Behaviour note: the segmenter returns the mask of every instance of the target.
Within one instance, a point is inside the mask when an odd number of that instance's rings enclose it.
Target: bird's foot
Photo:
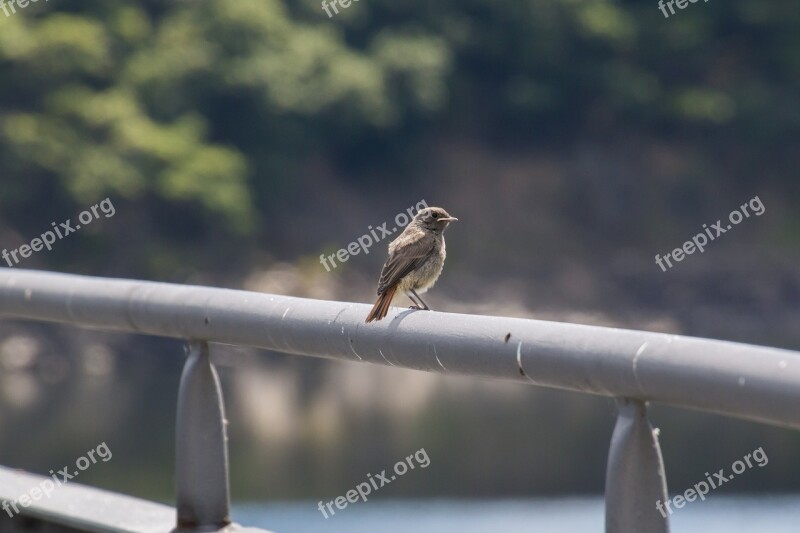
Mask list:
[[[408,307],[410,308],[408,309],[415,310],[423,310],[422,308],[416,305],[412,305]]]

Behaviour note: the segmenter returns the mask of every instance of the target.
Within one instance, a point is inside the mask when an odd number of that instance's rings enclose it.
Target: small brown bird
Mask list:
[[[402,233],[389,244],[389,257],[382,269],[377,292],[378,298],[366,319],[366,323],[384,318],[395,294],[398,289],[404,292],[414,303],[412,309],[431,310],[419,296],[433,286],[442,271],[446,255],[446,249],[443,234],[449,223],[458,219],[449,215],[442,207],[429,207],[419,211]]]

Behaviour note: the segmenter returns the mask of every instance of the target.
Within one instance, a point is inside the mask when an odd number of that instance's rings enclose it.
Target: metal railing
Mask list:
[[[222,289],[6,269],[0,271],[0,318],[19,318],[190,340],[189,356],[181,381],[178,406],[176,472],[177,482],[177,525],[189,531],[229,525],[227,449],[221,393],[215,371],[208,358],[208,341],[262,348],[288,353],[386,365],[438,373],[489,377],[618,398],[619,414],[610,445],[606,484],[606,531],[610,533],[668,532],[668,519],[656,510],[655,501],[667,499],[666,479],[658,439],[647,419],[647,402],[657,402],[792,428],[800,428],[800,353],[728,342],[610,328],[521,319],[397,310],[380,323],[364,324],[370,305],[315,300]]]

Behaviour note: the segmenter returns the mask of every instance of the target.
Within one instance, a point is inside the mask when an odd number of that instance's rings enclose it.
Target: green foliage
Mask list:
[[[256,239],[265,220],[292,209],[284,204],[309,182],[307,162],[321,158],[353,168],[381,153],[387,166],[404,159],[435,121],[440,134],[519,142],[642,132],[653,134],[721,128],[768,143],[786,137],[800,127],[800,39],[796,30],[800,15],[789,0],[760,4],[742,0],[694,5],[665,20],[655,3],[606,0],[561,0],[546,2],[500,0],[418,1],[362,0],[329,20],[317,2],[258,1],[151,3],[122,0],[111,3],[37,4],[0,19],[0,149],[5,184],[0,185],[0,208],[58,201],[58,211],[70,211],[109,194],[144,206],[146,217],[155,204],[197,209],[196,232],[215,224],[226,234]]]

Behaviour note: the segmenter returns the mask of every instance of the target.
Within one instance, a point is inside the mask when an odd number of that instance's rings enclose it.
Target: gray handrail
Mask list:
[[[491,377],[608,396],[633,398],[693,408],[771,424],[800,428],[800,352],[665,334],[542,321],[398,309],[381,322],[364,324],[370,305],[316,300],[223,289],[4,269],[0,273],[0,315],[122,331],[258,347],[288,353],[379,364],[442,373]]]
[[[168,506],[70,482],[51,491],[47,496],[31,502],[25,507],[19,503],[7,506],[8,512],[0,512],[0,532],[36,531],[29,523],[23,523],[15,514],[23,514],[29,521],[35,519],[60,526],[65,529],[50,528],[46,531],[94,531],[106,533],[161,533],[170,531],[175,525],[175,511]],[[0,467],[0,499],[12,503],[22,494],[28,494],[33,487],[41,487],[43,482],[51,478]]]
[[[644,402],[654,401],[787,427],[800,428],[800,352],[673,335],[533,320],[396,309],[379,323],[364,324],[370,305],[306,299],[215,288],[126,280],[117,280],[33,271],[2,269],[0,273],[0,316],[22,318],[121,331],[250,346],[290,353],[393,366],[432,372],[490,377],[608,396],[641,403],[638,413],[645,417]],[[615,463],[624,463],[617,453],[641,458],[652,472],[662,468],[660,455],[645,450],[654,443],[641,438],[641,431],[620,431],[611,446]],[[653,494],[666,493],[656,474],[645,478],[631,474],[630,483],[650,483]],[[633,531],[628,526],[611,524],[607,531]],[[631,419],[630,409],[622,409],[621,418]],[[660,532],[669,530],[666,517]]]

